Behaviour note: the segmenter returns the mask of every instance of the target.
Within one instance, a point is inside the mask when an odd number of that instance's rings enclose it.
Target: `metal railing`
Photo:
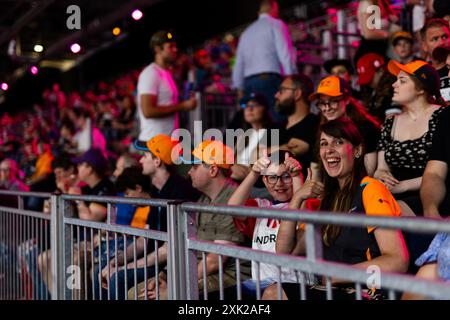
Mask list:
[[[31,267],[37,263],[37,253],[41,258],[43,251],[48,250],[51,257],[51,267],[43,273],[51,277],[52,283],[50,290],[52,299],[118,299],[120,290],[125,300],[131,294],[136,300],[140,294],[137,286],[142,282],[142,288],[147,292],[148,280],[159,273],[167,263],[167,298],[176,300],[183,299],[208,299],[213,293],[220,299],[242,299],[243,267],[247,262],[255,261],[258,272],[261,262],[277,266],[277,276],[274,281],[277,285],[278,299],[282,297],[282,268],[288,268],[296,272],[301,299],[307,299],[306,290],[308,276],[319,276],[325,279],[327,299],[333,299],[331,278],[343,279],[355,284],[355,299],[363,300],[363,287],[371,275],[365,270],[343,264],[322,260],[321,226],[328,224],[357,227],[370,226],[421,233],[450,233],[450,222],[420,218],[396,218],[347,215],[322,212],[305,212],[297,210],[264,209],[233,206],[196,204],[170,200],[140,199],[109,197],[38,194],[0,192],[0,196],[6,194],[23,198],[30,195],[51,199],[51,214],[32,212],[19,208],[0,207],[0,245],[8,251],[14,251],[26,240],[44,238],[42,221],[47,222],[45,231],[50,231],[50,246],[44,246],[45,241],[38,241],[37,252],[27,259]],[[302,257],[260,251],[237,245],[221,244],[197,238],[195,215],[199,212],[206,214],[214,214],[298,221],[305,223],[306,255]],[[1,251],[0,266],[1,288],[0,299],[44,299],[49,297],[41,287],[31,286],[32,294],[26,294],[29,287],[38,277],[35,270],[32,279],[16,275],[14,271],[20,263],[21,256],[10,252],[4,260],[5,250]],[[110,218],[115,204],[132,204],[138,206],[166,207],[167,211],[167,232],[135,228],[111,224]],[[395,299],[397,293],[405,291],[437,299],[450,299],[450,284],[439,281],[419,280],[410,275],[387,272],[382,272],[381,285],[388,293],[388,299]],[[74,217],[71,203],[75,201],[86,201],[107,204],[108,217],[106,223],[81,220]],[[210,293],[206,288],[207,274],[203,270],[202,279],[198,279],[197,271],[200,263],[206,271],[206,256],[209,252],[218,255],[218,290]],[[133,252],[131,259],[123,256],[124,264],[129,266],[122,278],[118,279],[118,273],[109,269],[105,282],[98,271],[109,265],[106,261],[114,261],[117,266],[120,253],[126,246],[131,247]],[[147,256],[151,253],[146,240],[142,253],[144,274],[139,277],[137,243],[140,238],[153,242],[154,253],[156,257],[152,273],[147,273]],[[235,286],[225,288],[223,259],[234,262],[235,268]],[[106,252],[101,253],[102,241],[96,249],[93,239],[96,234],[99,239],[105,239]],[[166,243],[167,258],[158,259],[160,243]],[[261,299],[259,275],[256,280],[256,298]],[[155,281],[156,299],[160,298],[159,282]],[[116,282],[115,289],[111,289],[111,280]],[[199,290],[199,285],[203,280],[203,289]],[[121,241],[124,248],[118,248]],[[126,279],[128,273],[133,279]],[[99,251],[97,258],[93,253]],[[142,298],[148,299],[145,293]]]

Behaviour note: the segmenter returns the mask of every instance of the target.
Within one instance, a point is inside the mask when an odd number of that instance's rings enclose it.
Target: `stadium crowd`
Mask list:
[[[115,195],[140,198],[178,199],[201,203],[255,206],[265,208],[316,210],[378,216],[446,218],[450,215],[450,175],[447,170],[450,160],[450,112],[446,107],[450,101],[450,10],[443,5],[444,18],[428,18],[416,33],[398,29],[398,17],[387,0],[363,0],[358,3],[357,13],[362,38],[353,60],[331,59],[324,64],[325,75],[316,86],[309,75],[300,72],[294,43],[288,27],[280,18],[276,0],[262,0],[258,19],[246,28],[239,38],[228,37],[223,43],[214,38],[191,56],[178,52],[175,35],[161,30],[151,37],[150,46],[155,60],[140,71],[133,71],[110,82],[101,82],[90,91],[64,93],[57,84],[42,94],[43,105],[34,105],[33,111],[12,116],[4,113],[1,118],[0,147],[0,188],[6,190],[55,192],[86,195]],[[384,271],[413,274],[423,278],[450,281],[450,238],[445,234],[430,236],[369,227],[365,229],[328,225],[323,228],[324,259],[364,268],[374,264]],[[167,258],[166,244],[155,247],[151,241],[144,257],[144,238],[137,240],[138,272],[135,271],[133,244],[120,244],[118,260],[114,259],[114,240],[87,237],[79,240],[96,244],[93,253],[76,248],[75,263],[93,268],[95,293],[106,289],[107,283],[117,299],[125,299],[124,287],[130,288],[128,298],[135,298],[134,282],[138,283],[138,297],[154,299],[156,281],[162,298],[166,296],[167,280],[164,268]],[[232,217],[197,213],[197,237],[202,240],[245,246],[270,252],[297,255],[305,255],[304,225],[300,222]],[[187,113],[198,108],[198,101],[191,91],[219,94],[236,90],[239,104],[230,127],[252,131],[233,149],[220,140],[205,140],[182,154],[182,165],[178,165],[179,142],[174,130],[187,127]],[[199,253],[198,272],[200,295],[207,288],[211,299],[219,289],[219,260],[223,265],[222,279],[229,297],[236,289],[236,267],[233,260],[207,253],[205,265]],[[167,231],[166,209],[117,205],[113,223],[162,231]],[[240,266],[244,297],[254,300],[258,275],[263,299],[277,298],[277,271],[272,265],[262,264],[258,273],[255,264]],[[79,219],[106,222],[106,205],[77,200],[74,210]],[[282,269],[283,299],[296,299],[300,293],[294,271]],[[51,289],[51,279],[45,276],[51,268],[51,253],[44,250],[36,258],[40,284]],[[383,21],[382,30],[368,29],[366,7],[372,4],[380,5]],[[333,297],[347,300],[354,292],[353,284],[333,278]],[[325,299],[322,280],[312,276],[307,279],[308,298]],[[25,207],[38,211],[50,212],[48,204],[31,197]],[[387,294],[382,290],[365,290],[365,299],[383,299]],[[103,265],[90,265],[92,255],[101,260]],[[403,299],[426,299],[404,292]],[[11,197],[1,196],[3,202],[15,206]],[[155,274],[156,252],[161,273]],[[83,287],[78,294],[83,297],[88,288]],[[275,140],[270,130],[279,130]],[[202,281],[206,265],[207,282]],[[107,261],[107,246],[112,259]]]

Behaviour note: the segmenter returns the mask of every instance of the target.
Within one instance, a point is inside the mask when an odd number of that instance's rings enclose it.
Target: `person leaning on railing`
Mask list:
[[[304,208],[307,198],[321,198],[320,211],[343,212],[354,215],[365,214],[371,216],[378,216],[382,215],[396,217],[400,216],[400,208],[387,188],[380,182],[367,176],[363,161],[364,157],[363,139],[354,123],[345,118],[330,121],[322,125],[320,129],[320,151],[321,169],[324,179],[323,183],[311,180],[310,174],[301,189],[295,193],[289,207],[293,209],[298,208]],[[409,262],[409,256],[401,232],[373,227],[362,228],[332,225],[327,225],[322,230],[324,260],[349,264],[357,268],[365,269],[374,265],[378,266],[382,271],[395,272],[406,272]],[[296,229],[298,223],[289,221],[282,221],[277,237],[276,252],[285,254],[304,255],[306,246],[302,228]],[[354,284],[344,279],[336,279],[331,279],[333,298],[338,299],[355,299]],[[283,299],[298,299],[299,289],[299,284],[283,283]],[[307,299],[326,299],[326,292],[321,286],[314,287],[308,286],[307,291]],[[263,299],[277,299],[277,285],[272,285],[265,290]],[[363,290],[365,299],[375,299],[383,296],[374,290]]]

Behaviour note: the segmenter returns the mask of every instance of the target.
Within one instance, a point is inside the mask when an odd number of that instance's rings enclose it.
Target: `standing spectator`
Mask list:
[[[450,30],[449,23],[443,19],[432,19],[427,21],[425,25],[421,30],[422,46],[426,56],[426,60],[431,62],[432,66],[438,71],[440,78],[440,85],[441,95],[445,101],[450,102],[450,77],[448,76],[449,70],[443,61],[436,60],[432,54],[437,47],[450,45]]]
[[[172,34],[166,31],[158,31],[152,37],[150,41],[150,47],[155,56],[154,62],[145,68],[139,76],[137,88],[138,92],[137,97],[138,112],[140,121],[140,129],[139,140],[144,143],[159,134],[171,135],[172,132],[179,127],[179,111],[189,111],[195,109],[197,105],[196,99],[192,97],[178,104],[178,89],[169,70],[170,66],[175,63],[177,52],[177,47]]]
[[[78,130],[74,137],[76,143],[77,149],[77,153],[82,154],[88,151],[89,149],[94,148],[102,151],[103,155],[106,157],[107,153],[106,148],[106,141],[103,135],[99,129],[93,125],[92,120],[88,111],[84,109],[75,109],[74,112],[76,119],[76,126]]]
[[[372,52],[376,53],[382,56],[386,56],[386,52],[388,48],[388,39],[390,32],[393,32],[396,25],[394,24],[398,21],[398,17],[392,9],[389,0],[360,0],[358,5],[357,14],[358,22],[362,37],[360,44],[354,57],[355,64],[359,59],[359,58],[365,54]],[[380,19],[373,19],[373,11],[369,8],[374,5],[378,7],[381,15]],[[381,24],[378,27],[377,23]]]
[[[319,124],[319,118],[314,114],[310,112],[310,103],[308,98],[314,89],[313,83],[309,77],[303,74],[299,74],[288,77],[284,79],[275,96],[276,100],[276,108],[279,113],[288,117],[287,123],[280,131],[280,149],[291,151],[302,166],[302,174],[305,177],[311,162],[316,139],[316,135]]]
[[[259,19],[248,27],[241,36],[237,50],[237,55],[232,77],[234,87],[238,89],[238,99],[253,92],[258,92],[264,94],[269,101],[271,113],[275,120],[281,120],[280,116],[274,111],[274,96],[278,87],[282,80],[280,74],[290,75],[297,72],[296,63],[296,53],[291,40],[286,24],[282,21],[278,19],[279,11],[277,0],[262,0],[259,11]]]

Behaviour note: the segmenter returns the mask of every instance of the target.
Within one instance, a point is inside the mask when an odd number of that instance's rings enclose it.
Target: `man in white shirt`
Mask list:
[[[260,7],[258,20],[251,24],[242,34],[238,45],[236,61],[232,74],[233,86],[239,91],[239,99],[254,92],[264,94],[269,102],[271,113],[276,119],[280,119],[274,108],[275,100],[274,96],[277,91],[282,79],[280,75],[291,75],[297,73],[296,58],[296,51],[293,46],[291,38],[286,24],[278,18],[279,10],[277,0],[262,0]]]
[[[170,136],[173,130],[178,129],[179,123],[178,112],[183,111],[189,111],[195,109],[197,105],[196,99],[194,97],[182,102],[178,103],[178,91],[169,69],[176,59],[177,51],[177,47],[172,34],[166,31],[158,31],[152,37],[150,41],[150,47],[154,53],[155,57],[154,61],[141,72],[138,82],[138,93],[137,97],[138,111],[140,122],[140,128],[139,141],[147,141],[159,134],[165,134]]]

